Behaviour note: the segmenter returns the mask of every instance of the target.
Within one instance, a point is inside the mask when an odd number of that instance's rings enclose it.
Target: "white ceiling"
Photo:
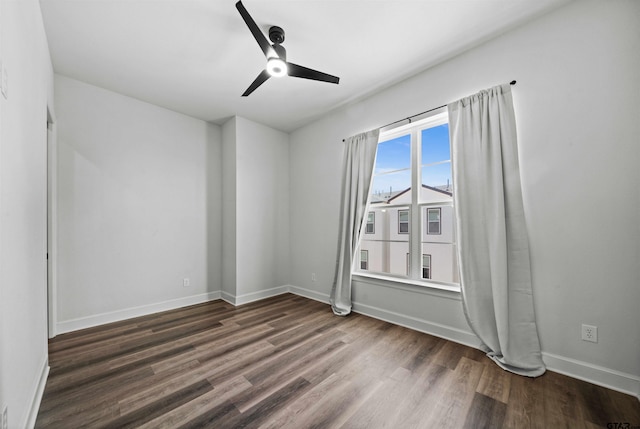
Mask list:
[[[288,77],[270,79],[247,98],[240,96],[265,66],[265,57],[236,9],[233,0],[40,0],[54,69],[58,73],[204,120],[220,124],[236,114],[284,131],[291,131],[311,121],[330,110],[389,86],[510,29],[568,2],[568,0],[425,0],[421,1],[341,0],[244,0],[243,4],[266,35],[271,24],[281,26],[286,32],[285,46],[289,61],[341,77],[339,85]]]

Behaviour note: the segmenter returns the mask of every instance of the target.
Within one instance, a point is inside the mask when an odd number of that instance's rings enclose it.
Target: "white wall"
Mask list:
[[[60,332],[209,299],[221,289],[221,163],[221,129],[217,126],[56,74],[55,88],[58,117],[58,325]],[[190,279],[190,286],[183,287],[183,278]]]
[[[640,1],[583,1],[572,3],[521,28],[516,29],[365,100],[341,109],[291,134],[291,231],[292,283],[311,296],[328,297],[335,269],[343,138],[455,100],[491,86],[517,79],[517,85],[513,89],[519,140],[523,192],[530,239],[536,313],[545,360],[551,368],[623,390],[638,393],[640,372],[640,272],[637,267],[640,256],[640,180],[638,136],[640,132],[638,103],[640,64]],[[355,309],[470,343],[475,342],[463,317],[458,296],[444,292],[425,293],[418,289],[368,281],[354,283]],[[599,326],[599,343],[592,344],[580,340],[581,322]],[[311,281],[311,272],[317,273],[317,282]],[[606,194],[606,200],[595,199]]]
[[[237,116],[237,243],[237,255],[241,267],[238,271],[238,295],[244,295],[288,284],[290,272],[289,261],[289,136],[285,133]]]
[[[48,368],[47,349],[46,252],[46,191],[47,105],[53,111],[53,74],[38,0],[0,2],[0,60],[8,74],[8,98],[0,97],[0,413],[6,404],[8,412],[8,428],[31,427],[35,418]]]
[[[289,143],[288,134],[240,117],[234,117],[223,125],[224,191],[225,195],[224,220],[224,283],[223,290],[227,299],[235,304],[240,304],[279,292],[286,291],[290,274],[289,261]]]
[[[236,178],[236,118],[234,117],[225,123],[222,128],[223,147],[222,148],[222,168],[223,176],[222,191],[223,235],[222,245],[223,249],[222,258],[222,291],[224,298],[230,301],[234,301],[236,293],[236,231],[237,227],[236,222],[236,195],[237,191]]]

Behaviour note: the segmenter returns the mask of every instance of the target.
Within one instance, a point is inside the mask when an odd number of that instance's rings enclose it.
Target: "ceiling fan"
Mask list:
[[[237,1],[236,7],[262,50],[267,60],[266,69],[262,71],[249,87],[242,95],[244,97],[250,94],[267,80],[271,77],[280,77],[285,75],[302,78],[338,84],[340,79],[335,76],[301,66],[287,61],[285,48],[281,45],[284,41],[285,36],[283,28],[275,26],[270,27],[269,32],[269,38],[274,44],[270,44],[244,6],[241,1]]]

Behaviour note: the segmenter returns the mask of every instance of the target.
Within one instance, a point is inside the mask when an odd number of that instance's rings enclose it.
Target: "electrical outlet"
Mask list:
[[[3,409],[2,414],[2,420],[1,425],[2,423],[2,429],[8,429],[8,414],[7,416],[8,411],[8,407],[6,405]]]
[[[597,327],[597,326],[582,324],[582,340],[596,343],[598,342]]]
[[[189,287],[190,285],[190,279],[188,278],[184,278],[183,281],[183,287]]]
[[[311,279],[314,283],[317,280],[316,275],[316,273],[311,273]]]

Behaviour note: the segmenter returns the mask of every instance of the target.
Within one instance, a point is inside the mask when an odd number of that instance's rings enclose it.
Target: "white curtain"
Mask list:
[[[331,295],[331,303],[333,312],[338,315],[345,316],[351,312],[351,271],[354,263],[358,261],[356,253],[364,223],[378,143],[379,130],[374,130],[345,139],[345,146],[342,185],[342,199],[341,203],[338,254],[336,273]]]
[[[534,312],[531,281],[529,246],[523,207],[517,147],[515,118],[510,84],[505,84],[486,90],[448,105],[452,150],[454,194],[462,299],[465,314],[471,328],[484,344],[487,355],[503,368],[518,374],[534,377],[545,373],[545,367],[542,359]]]

